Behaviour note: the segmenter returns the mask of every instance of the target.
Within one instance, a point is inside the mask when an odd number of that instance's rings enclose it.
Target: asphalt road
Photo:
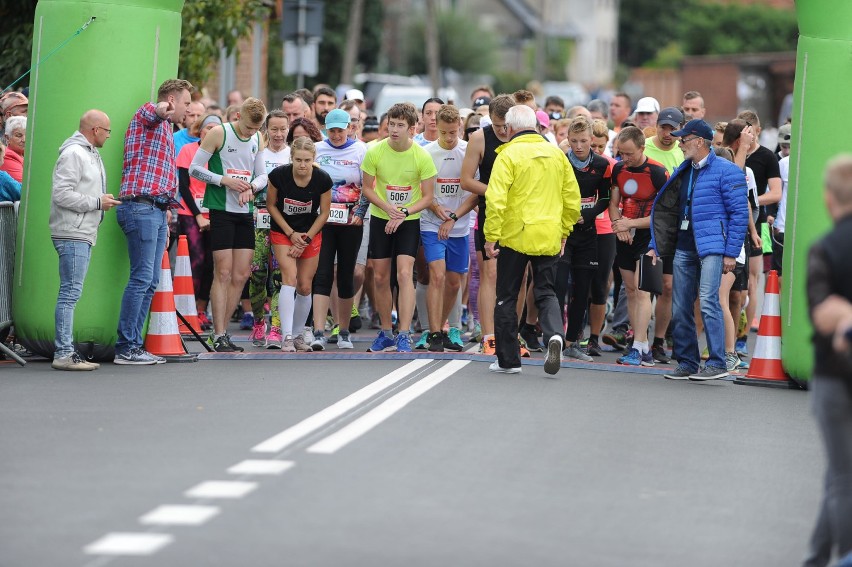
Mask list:
[[[553,379],[532,363],[516,376],[495,375],[479,360],[401,360],[374,354],[366,360],[339,359],[333,351],[309,359],[231,360],[217,355],[196,363],[127,368],[107,364],[94,373],[61,373],[38,361],[24,367],[0,364],[0,565],[5,566],[360,566],[387,565],[772,566],[797,565],[803,554],[819,500],[824,457],[804,392],[739,386],[729,382],[671,382],[654,373],[628,373],[609,365],[566,367]]]

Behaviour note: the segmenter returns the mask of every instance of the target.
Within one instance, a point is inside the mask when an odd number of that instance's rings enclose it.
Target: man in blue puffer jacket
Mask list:
[[[749,211],[745,173],[733,163],[716,157],[711,148],[713,128],[703,120],[695,119],[671,135],[679,138],[685,159],[656,197],[651,215],[651,238],[649,255],[657,257],[674,255],[673,292],[673,356],[679,363],[676,369],[664,377],[671,379],[710,380],[727,377],[724,346],[725,336],[723,317],[718,295],[722,274],[733,271],[747,232]],[[703,370],[699,369],[700,358],[693,309],[697,291],[699,297],[710,357]]]

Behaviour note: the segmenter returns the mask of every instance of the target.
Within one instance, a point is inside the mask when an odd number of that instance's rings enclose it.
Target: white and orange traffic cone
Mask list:
[[[182,320],[178,319],[178,328],[181,335],[192,335],[200,332],[200,324],[197,311],[193,285],[187,237],[181,234],[178,243],[174,280],[174,300],[176,309],[189,325],[189,328]]]
[[[197,357],[188,353],[181,339],[178,328],[171,274],[168,257],[168,251],[164,251],[161,267],[161,274],[159,283],[152,300],[148,328],[144,345],[146,350],[155,355],[160,356],[171,362],[195,362]]]
[[[734,381],[738,384],[786,388],[795,388],[795,384],[787,377],[782,365],[781,354],[780,286],[777,271],[773,270],[768,274],[755,350],[750,362],[750,367],[745,377],[739,377]]]

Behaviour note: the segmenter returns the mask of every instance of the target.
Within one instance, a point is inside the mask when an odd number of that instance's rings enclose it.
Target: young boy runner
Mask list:
[[[423,148],[430,154],[437,169],[436,193],[432,205],[421,214],[420,221],[421,239],[429,269],[429,285],[427,299],[427,307],[430,332],[424,331],[428,336],[428,351],[441,352],[446,349],[458,351],[463,349],[458,321],[451,321],[448,335],[441,330],[457,298],[463,277],[469,266],[469,240],[470,226],[467,215],[478,204],[478,196],[462,190],[460,184],[461,168],[467,144],[459,139],[461,124],[458,109],[451,105],[442,105],[437,113],[437,125],[438,139]]]
[[[420,239],[420,212],[432,204],[437,171],[429,153],[410,139],[417,120],[417,110],[411,103],[397,103],[388,112],[389,137],[368,149],[362,164],[363,175],[363,192],[371,203],[369,254],[373,262],[376,306],[383,326],[370,348],[370,352],[392,351],[411,352],[409,331],[415,303],[412,275],[414,261]],[[392,297],[390,283],[391,260],[396,260],[398,286],[399,333],[394,342],[391,324]]]

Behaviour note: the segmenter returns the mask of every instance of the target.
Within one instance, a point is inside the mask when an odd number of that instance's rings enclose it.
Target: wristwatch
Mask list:
[[[410,215],[409,210],[405,207],[401,207],[399,210],[407,217]]]
[[[454,221],[458,221],[458,217],[457,216],[454,212],[450,212],[448,215],[450,219],[451,219]]]

